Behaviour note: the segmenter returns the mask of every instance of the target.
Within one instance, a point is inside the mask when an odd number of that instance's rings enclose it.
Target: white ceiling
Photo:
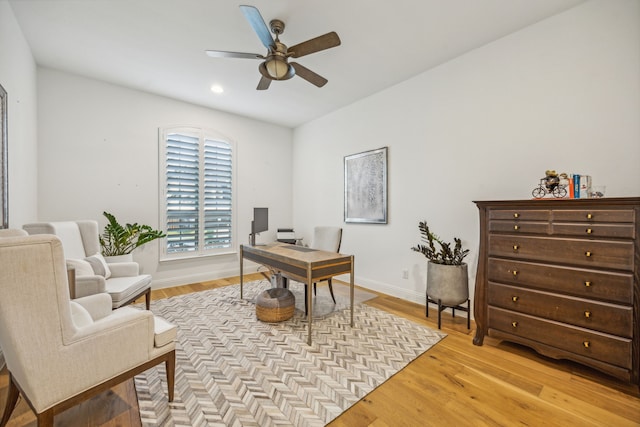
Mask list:
[[[8,0],[38,65],[48,67],[286,126],[295,127],[409,78],[478,47],[579,4],[582,0],[328,0],[321,1],[279,0]],[[283,82],[273,81],[268,91],[257,91],[259,60],[210,58],[203,51],[210,49],[266,54],[265,50],[238,7],[242,3],[257,6],[267,24],[273,18],[284,20],[286,27],[280,41],[290,46],[334,30],[342,40],[341,46],[300,58],[298,62],[330,80],[326,86],[318,88],[298,77]],[[217,96],[209,90],[213,84],[223,85],[225,92]]]

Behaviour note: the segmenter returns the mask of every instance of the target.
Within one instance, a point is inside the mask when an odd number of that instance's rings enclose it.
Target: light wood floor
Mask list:
[[[473,330],[468,332],[464,317],[452,318],[447,311],[443,316],[443,330],[448,336],[332,422],[329,427],[446,426],[608,426],[640,426],[640,393],[637,386],[626,384],[578,364],[544,358],[528,348],[487,338],[483,347],[472,345]],[[139,426],[140,422],[134,386],[131,380],[103,394],[56,417],[56,426]],[[379,295],[368,304],[433,328],[437,327],[435,310],[430,310],[430,318],[425,318],[423,306],[385,295]],[[153,300],[238,283],[238,277],[153,291]],[[21,398],[8,426],[35,426],[35,417]],[[0,374],[0,402],[4,405],[8,376],[5,368]],[[247,280],[261,278],[261,275],[252,275]]]

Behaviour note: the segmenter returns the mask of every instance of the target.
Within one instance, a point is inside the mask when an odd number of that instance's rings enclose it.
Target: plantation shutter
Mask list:
[[[195,132],[179,131],[165,133],[164,148],[164,205],[167,235],[165,253],[166,257],[187,256],[218,252],[222,249],[232,248],[233,242],[233,181],[233,151],[230,143],[206,137],[195,128]]]
[[[205,234],[204,241],[206,249],[227,248],[231,247],[232,215],[232,153],[228,143],[211,140],[205,140],[204,153],[204,210]]]

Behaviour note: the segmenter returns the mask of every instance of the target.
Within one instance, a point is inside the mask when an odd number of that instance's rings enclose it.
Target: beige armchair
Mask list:
[[[61,241],[53,235],[0,238],[0,345],[4,351],[10,380],[7,399],[0,425],[4,427],[10,418],[20,393],[36,414],[39,426],[52,426],[55,415],[118,384],[162,362],[166,365],[169,402],[173,400],[175,365],[175,346],[176,328],[162,319],[155,317],[150,311],[129,307],[112,310],[110,297],[106,292],[70,301],[65,261]]]
[[[146,274],[139,274],[139,265],[135,262],[127,262],[107,263],[100,253],[99,233],[97,221],[89,220],[75,221],[49,222],[25,224],[23,228],[30,234],[52,234],[58,236],[62,242],[67,263],[67,267],[75,269],[75,286],[72,290],[72,297],[77,298],[102,292],[110,293],[113,308],[121,307],[145,295],[147,309],[149,309],[151,292],[151,276]]]

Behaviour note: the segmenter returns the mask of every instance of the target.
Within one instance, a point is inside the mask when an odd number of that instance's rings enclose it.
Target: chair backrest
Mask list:
[[[46,222],[26,224],[22,227],[31,235],[40,234],[52,234],[57,236],[61,241],[64,248],[65,257],[68,259],[83,259],[86,257],[92,256],[100,252],[98,225],[97,221],[91,220],[81,220],[79,221]]]
[[[314,228],[314,233],[312,241],[309,246],[312,248],[332,252],[339,252],[341,243],[342,232],[342,228],[338,227],[318,226]]]
[[[49,395],[56,394],[53,389],[60,380],[59,376],[71,362],[65,359],[65,345],[78,332],[72,321],[66,268],[61,241],[57,237],[49,235],[5,237],[0,240],[0,346],[3,350],[7,367],[27,396]]]

